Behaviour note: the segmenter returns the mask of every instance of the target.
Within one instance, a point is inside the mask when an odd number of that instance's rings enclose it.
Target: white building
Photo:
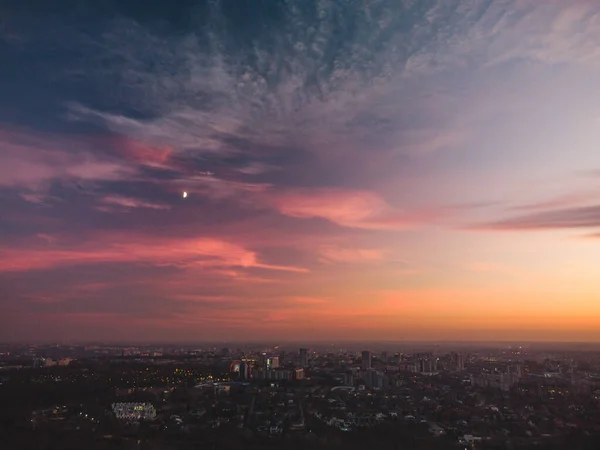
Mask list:
[[[149,403],[127,402],[112,403],[112,408],[113,412],[118,419],[128,421],[153,420],[156,418],[156,410],[153,405]]]

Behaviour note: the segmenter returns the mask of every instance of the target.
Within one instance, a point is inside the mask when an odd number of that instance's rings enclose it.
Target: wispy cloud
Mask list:
[[[589,204],[593,204],[598,201],[599,196],[597,191],[592,191],[588,192],[584,192],[571,194],[567,194],[552,198],[547,200],[522,204],[512,207],[511,210],[525,212],[531,212],[565,208],[586,206]]]
[[[314,26],[307,28],[305,21],[316,19],[293,2],[281,9],[283,27],[271,28],[268,40],[258,39],[251,45],[231,51],[231,29],[213,30],[205,36],[198,30],[189,35],[167,38],[156,36],[135,22],[119,21],[94,46],[99,58],[110,59],[123,75],[121,85],[136,108],[147,112],[148,118],[131,117],[124,114],[102,111],[74,102],[69,105],[69,118],[79,121],[89,121],[148,145],[171,148],[176,152],[226,156],[249,152],[261,154],[277,149],[301,146],[315,152],[326,151],[333,141],[344,142],[397,151],[401,146],[405,152],[418,152],[456,146],[464,139],[464,131],[430,120],[427,126],[408,124],[407,106],[422,113],[439,111],[439,105],[413,101],[414,90],[423,88],[417,81],[421,76],[422,58],[436,58],[442,71],[452,59],[439,59],[440,54],[454,55],[458,51],[465,51],[455,41],[444,39],[448,26],[461,33],[461,25],[469,23],[469,31],[486,12],[485,6],[463,7],[465,18],[447,8],[437,6],[428,11],[423,6],[382,2],[372,5],[365,16],[363,4],[348,4],[341,8],[335,1],[320,2],[320,12]],[[336,24],[349,13],[348,8],[355,11],[357,30],[342,42],[332,39]],[[402,23],[409,14],[417,20],[409,37]],[[221,22],[225,14],[216,7],[210,12],[212,21]],[[379,42],[376,55],[369,59],[373,42]],[[251,163],[243,170],[255,172],[259,163]],[[149,62],[158,58],[164,63],[158,66]],[[245,62],[251,54],[254,64]],[[463,44],[469,36],[464,31]]]
[[[544,211],[501,219],[477,226],[475,228],[494,230],[525,230],[548,229],[590,228],[596,227],[600,227],[600,206],[594,205],[595,206],[577,207]]]
[[[353,248],[334,246],[324,246],[319,249],[320,258],[321,262],[332,263],[380,263],[388,259],[389,255],[385,250],[368,248]]]
[[[204,197],[214,198],[218,199],[230,197],[237,197],[241,201],[243,200],[242,196],[267,192],[272,186],[270,183],[254,183],[222,178],[217,176],[201,174],[188,176],[184,175],[172,181],[172,185],[179,189],[183,189],[190,193],[194,193]]]
[[[40,201],[48,183],[52,181],[112,181],[128,179],[136,173],[136,168],[115,158],[104,157],[93,152],[86,144],[60,136],[44,135],[19,131],[0,130],[0,186],[16,187],[22,190],[23,196],[26,200],[34,202]],[[81,151],[65,150],[80,145]]]
[[[300,218],[322,218],[342,226],[370,229],[390,230],[397,229],[408,229],[420,225],[434,223],[443,213],[435,211],[409,211],[405,212],[394,208],[373,192],[336,189],[296,189],[285,192],[272,194],[270,200],[278,211],[288,216]]]
[[[163,210],[166,209],[170,209],[170,206],[166,204],[151,202],[131,197],[122,196],[116,195],[109,195],[100,199],[100,202],[106,205],[109,205],[121,207],[128,209],[133,208],[143,208]]]
[[[0,315],[18,333],[27,324],[48,324],[55,330],[98,328],[98,335],[113,336],[107,319],[132,333],[198,338],[199,330],[218,337],[258,335],[261,328],[288,337],[314,331],[315,336],[396,335],[399,329],[429,337],[432,329],[469,335],[468,327],[503,326],[493,313],[509,310],[509,298],[550,302],[536,286],[490,299],[487,273],[510,275],[511,281],[531,280],[532,266],[554,258],[574,261],[571,286],[583,287],[579,307],[597,292],[597,274],[580,260],[593,260],[600,215],[596,186],[582,190],[580,184],[597,182],[589,168],[600,167],[597,156],[600,61],[600,3],[589,0],[453,0],[406,1],[390,0],[287,0],[283,2],[255,2],[245,15],[229,2],[209,1],[203,13],[181,9],[185,21],[174,23],[148,9],[123,16],[118,10],[88,0],[85,18],[77,10],[19,30],[19,40],[8,39],[6,91],[0,111],[0,167],[0,283],[13,289],[1,298],[12,305]],[[540,253],[511,247],[512,236],[491,236],[478,230],[560,230],[588,233],[589,245],[547,244],[540,232]],[[470,292],[462,284],[467,277],[481,283],[482,291]],[[13,12],[26,25],[35,14],[26,8]],[[426,291],[404,289],[419,282],[431,287]],[[586,180],[561,177],[586,172]],[[457,222],[476,225],[453,229]]]
[[[169,158],[173,152],[173,148],[167,145],[161,146],[150,146],[140,141],[120,136],[106,137],[98,140],[98,144],[103,145],[113,151],[124,159],[132,161],[140,165],[161,169],[172,169]]]
[[[258,175],[266,173],[272,171],[276,170],[280,170],[281,168],[277,166],[263,163],[259,162],[252,162],[236,170],[243,174],[252,175]]]
[[[302,268],[269,264],[260,261],[257,254],[242,247],[222,240],[204,237],[196,239],[144,239],[133,236],[105,236],[103,240],[81,246],[60,246],[24,249],[6,248],[0,249],[1,260],[0,271],[22,271],[74,266],[85,264],[116,263],[144,263],[159,266],[170,266],[191,269],[196,268],[203,269],[230,267],[267,269],[302,273],[308,271]]]

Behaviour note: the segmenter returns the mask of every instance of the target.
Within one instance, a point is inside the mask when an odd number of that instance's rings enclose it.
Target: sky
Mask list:
[[[231,0],[165,2],[133,0],[7,1],[0,10],[0,341],[110,340],[153,341],[477,340],[600,341],[600,2],[593,0]]]

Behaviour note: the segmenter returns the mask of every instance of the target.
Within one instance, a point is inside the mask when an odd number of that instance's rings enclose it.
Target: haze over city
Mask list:
[[[0,326],[0,341],[329,341],[600,341],[600,2],[583,0],[409,1],[226,1],[214,2],[59,1],[9,2],[0,6]]]

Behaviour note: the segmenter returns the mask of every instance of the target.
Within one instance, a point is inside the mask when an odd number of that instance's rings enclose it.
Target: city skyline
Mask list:
[[[6,69],[0,72],[0,304],[0,341],[105,341],[166,342],[467,341],[600,342],[600,90],[600,3],[520,0],[398,2],[393,0],[321,1],[290,0],[279,2],[158,2],[142,6],[135,2],[33,2],[25,8],[1,7],[0,42]]]

